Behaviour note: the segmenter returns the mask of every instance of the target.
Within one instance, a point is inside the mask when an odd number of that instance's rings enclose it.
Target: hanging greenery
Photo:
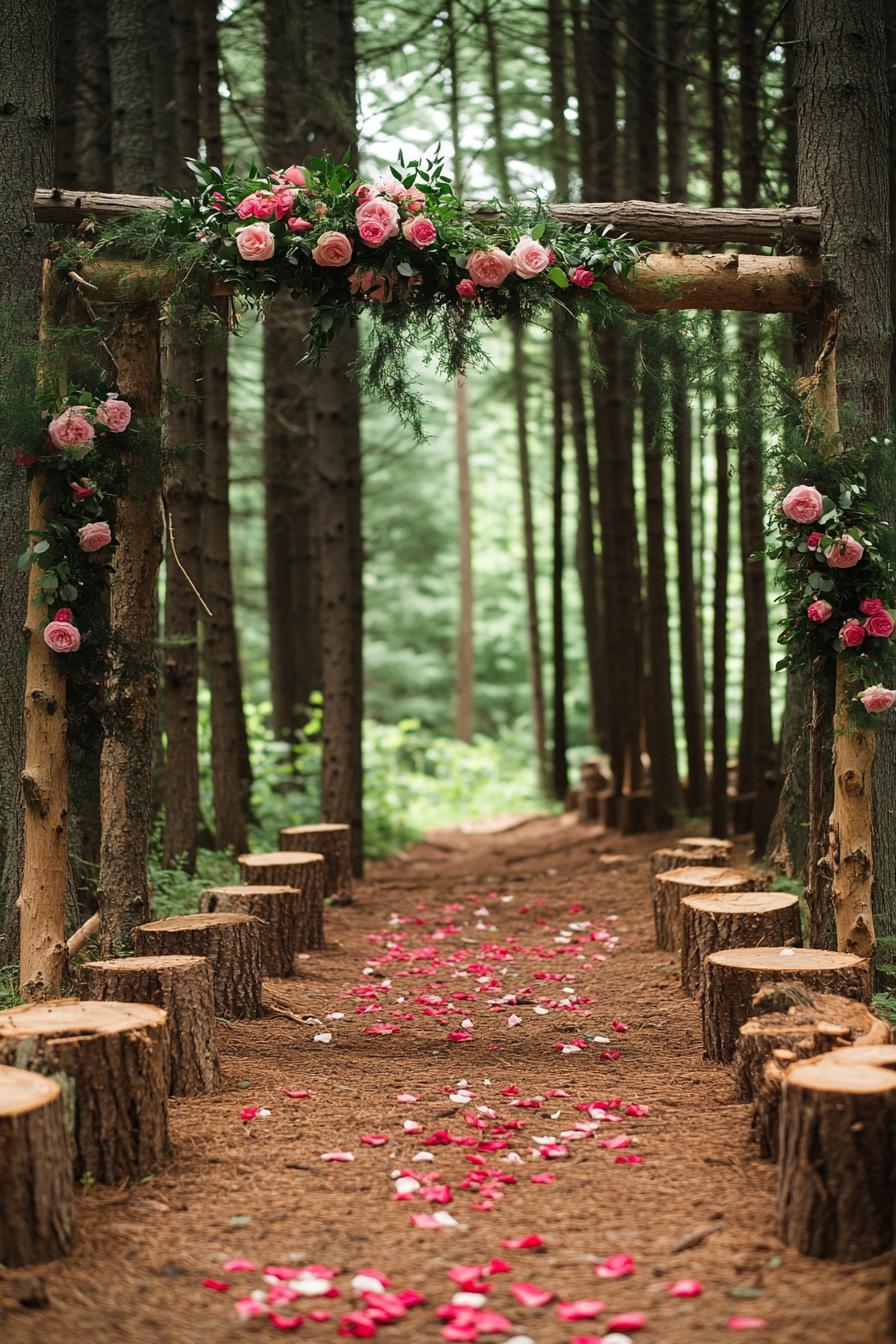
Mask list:
[[[779,641],[789,650],[777,667],[801,668],[819,657],[846,658],[854,682],[864,687],[855,697],[859,717],[888,711],[896,702],[896,692],[884,684],[896,675],[896,617],[892,608],[896,599],[896,567],[892,530],[880,516],[870,493],[869,483],[893,452],[894,442],[888,435],[870,436],[861,448],[830,455],[826,445],[812,438],[804,447],[789,450],[781,461],[782,495],[770,523],[776,539],[767,552],[780,563],[781,597],[785,610]]]

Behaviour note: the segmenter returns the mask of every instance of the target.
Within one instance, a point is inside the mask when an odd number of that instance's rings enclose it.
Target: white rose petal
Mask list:
[[[314,1042],[322,1043],[326,1044],[332,1042],[332,1033],[328,1032],[317,1033],[313,1038]]]

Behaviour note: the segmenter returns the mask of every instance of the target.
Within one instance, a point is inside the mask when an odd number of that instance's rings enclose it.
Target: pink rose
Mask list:
[[[109,394],[106,401],[98,405],[96,412],[96,420],[112,432],[117,433],[124,432],[130,424],[132,413],[130,405],[113,394]]]
[[[833,607],[829,602],[823,599],[817,599],[811,603],[807,609],[808,620],[818,623],[826,621],[830,618],[833,613]]]
[[[550,254],[546,248],[528,236],[522,236],[511,254],[514,272],[524,279],[533,279],[550,265]]]
[[[72,620],[72,613],[70,608],[61,608],[56,613],[53,619],[57,622],[66,623],[70,623]]]
[[[823,535],[820,531],[812,531],[807,538],[807,549],[812,552],[816,551]]]
[[[581,264],[568,273],[570,282],[574,285],[581,288],[586,289],[590,288],[594,282],[594,272]]]
[[[425,208],[426,202],[426,196],[419,188],[415,187],[407,188],[402,199],[402,203],[410,214],[417,214]]]
[[[319,266],[338,267],[348,263],[352,255],[352,244],[346,235],[337,231],[327,231],[322,234],[312,252],[312,258]]]
[[[506,280],[513,268],[511,257],[498,247],[493,247],[487,250],[475,251],[468,258],[467,267],[470,277],[475,284],[487,288],[497,288]]]
[[[70,482],[70,487],[73,493],[73,498],[74,502],[82,502],[92,496],[95,492],[95,487],[91,484],[84,484],[76,482]]]
[[[48,623],[43,632],[44,640],[48,647],[55,653],[64,654],[77,652],[80,647],[81,641],[80,633],[75,626],[68,621],[61,621],[57,619]]]
[[[868,634],[877,638],[883,638],[887,639],[891,637],[896,627],[896,622],[891,614],[887,610],[883,609],[868,616],[864,623],[864,629]]]
[[[382,226],[384,240],[398,235],[399,227],[399,214],[397,205],[391,201],[374,198],[359,206],[355,213],[355,221],[360,233],[365,222],[376,221]]]
[[[112,537],[109,525],[104,520],[87,524],[79,529],[79,547],[86,552],[95,552],[110,544]]]
[[[312,224],[304,218],[295,216],[290,216],[287,220],[287,228],[294,233],[303,233],[308,231],[312,228]]]
[[[856,566],[862,558],[864,553],[864,547],[849,534],[845,534],[836,539],[826,553],[826,561],[829,567],[838,568],[851,568]]]
[[[435,227],[429,219],[418,214],[405,221],[402,227],[402,233],[405,239],[413,246],[419,250],[429,246],[436,240],[437,232]]]
[[[282,172],[281,177],[282,181],[290,184],[295,187],[300,188],[305,186],[306,180],[303,170],[299,165],[291,165]]]
[[[466,300],[475,299],[477,292],[477,288],[472,280],[465,278],[458,283],[456,287],[456,291],[459,296]]]
[[[219,211],[224,210],[226,203],[226,199],[222,193],[218,192],[214,192],[211,197],[212,207],[213,208]]]
[[[379,220],[371,218],[363,221],[359,227],[359,235],[362,242],[371,247],[378,247],[388,240],[389,234],[385,225]]]
[[[882,600],[878,598],[866,598],[861,601],[859,605],[859,610],[866,615],[874,615],[881,611],[885,610]]]
[[[844,623],[838,632],[838,636],[845,648],[857,648],[865,641],[866,631],[858,619],[852,618]]]
[[[359,184],[354,193],[359,204],[364,204],[377,196],[377,189],[373,184],[365,183]]]
[[[269,259],[273,256],[275,249],[275,240],[269,226],[265,223],[256,223],[237,230],[236,235],[236,242],[238,251],[243,260],[254,262],[261,262]]]
[[[240,201],[236,208],[236,213],[240,219],[256,218],[261,219],[269,219],[275,214],[275,198],[272,192],[265,191],[257,191],[248,195]]]
[[[287,188],[279,188],[274,194],[274,213],[277,220],[281,220],[291,214],[293,209],[295,198],[295,193]]]
[[[399,182],[396,178],[390,175],[385,175],[378,179],[374,185],[375,191],[381,194],[391,197],[396,201],[404,198],[407,191],[403,183]]]
[[[89,450],[87,446],[94,439],[95,433],[93,425],[88,421],[83,413],[88,408],[83,406],[69,407],[49,423],[48,430],[49,438],[56,448],[62,450],[82,447],[82,455]]]
[[[803,484],[793,487],[784,498],[780,506],[786,516],[797,523],[806,524],[817,521],[823,511],[823,498],[819,491],[813,486]]]
[[[856,697],[863,705],[868,713],[881,713],[890,710],[896,702],[896,690],[888,689],[879,684],[865,689]]]

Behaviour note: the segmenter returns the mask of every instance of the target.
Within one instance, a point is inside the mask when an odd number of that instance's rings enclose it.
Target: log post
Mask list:
[[[675,952],[681,947],[681,900],[686,896],[709,896],[757,890],[761,881],[759,875],[747,870],[733,868],[692,865],[657,874],[654,881],[653,903],[657,948]]]
[[[324,911],[325,863],[322,855],[299,852],[278,851],[261,854],[246,854],[238,857],[241,883],[249,885],[277,886],[286,885],[306,894],[310,907],[310,914],[303,933],[308,945],[305,950],[318,950],[324,947]]]
[[[685,897],[681,902],[682,928],[681,955],[682,989],[694,998],[700,990],[702,964],[707,955],[730,947],[795,946],[801,942],[798,897],[786,893],[756,892],[734,893],[721,896]]]
[[[158,434],[160,411],[159,345],[159,304],[151,301],[123,306],[106,341],[115,360],[118,392],[134,409],[134,426],[122,458],[124,485],[116,502],[114,576],[111,584],[109,660],[105,694],[100,800],[102,823],[98,900],[101,917],[101,947],[105,956],[130,952],[135,927],[150,913],[147,873],[148,844],[152,821],[151,777],[158,690],[155,587],[162,554],[161,455]]]
[[[261,957],[260,922],[250,915],[237,913],[209,913],[171,917],[139,926],[135,932],[135,950],[140,957],[187,956],[207,958],[211,968],[214,992],[215,1013],[224,1018],[256,1018],[261,1016]]]
[[[29,1005],[0,1014],[0,1061],[55,1078],[62,1088],[68,1124],[74,1139],[74,1175],[108,1184],[152,1174],[169,1158],[168,1107],[169,1069],[166,1012],[152,1005],[85,1002],[65,999],[46,1004]]]
[[[295,952],[309,950],[317,925],[316,903],[311,893],[300,891],[288,886],[246,885],[233,885],[202,891],[198,907],[202,913],[222,912],[247,914],[256,917],[261,923],[260,935],[262,974],[274,977],[287,977],[293,974]]]
[[[197,1095],[214,1091],[220,1083],[220,1070],[215,1038],[215,1007],[211,967],[205,957],[161,956],[123,958],[85,963],[78,967],[77,980],[80,997],[87,1000],[153,1004],[166,1010],[169,1031],[170,1095]]]
[[[0,1066],[0,1263],[11,1268],[56,1259],[68,1253],[71,1245],[73,1221],[73,1194],[70,1151],[61,1088],[57,1081],[19,1068]]]
[[[778,1201],[778,1233],[782,1241],[806,1255],[848,1262],[866,1260],[893,1248],[896,1204],[896,1045],[849,1047],[791,1065],[783,1081],[781,1101]]]
[[[280,845],[284,852],[308,852],[321,855],[324,859],[326,870],[324,896],[333,900],[334,904],[351,904],[353,897],[353,879],[351,865],[351,829],[348,824],[332,823],[321,823],[314,825],[288,827],[280,830]]]
[[[752,999],[763,981],[797,981],[807,989],[848,997],[867,1004],[872,996],[869,963],[855,955],[810,948],[735,948],[710,954],[704,962],[700,1000],[705,1054],[713,1062],[726,1063],[732,1059],[737,1045],[740,1028],[752,1014]]]

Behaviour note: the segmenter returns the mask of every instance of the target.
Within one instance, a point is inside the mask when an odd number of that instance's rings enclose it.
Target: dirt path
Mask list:
[[[88,1188],[77,1195],[78,1245],[69,1260],[43,1270],[50,1305],[30,1310],[13,1301],[25,1272],[0,1274],[0,1338],[11,1344],[221,1344],[274,1335],[268,1320],[239,1321],[233,1305],[263,1284],[260,1266],[339,1266],[338,1297],[305,1297],[279,1307],[283,1325],[302,1312],[297,1340],[336,1341],[341,1318],[364,1306],[349,1282],[359,1270],[376,1269],[393,1282],[379,1312],[407,1312],[378,1335],[391,1344],[440,1344],[444,1322],[434,1312],[460,1289],[448,1270],[504,1259],[486,1279],[487,1298],[467,1313],[484,1341],[560,1344],[635,1333],[620,1313],[645,1313],[644,1340],[673,1344],[734,1339],[730,1317],[760,1318],[766,1325],[743,1333],[758,1340],[883,1344],[884,1261],[857,1268],[810,1262],[779,1246],[774,1235],[775,1172],[748,1144],[746,1108],[732,1103],[728,1072],[702,1062],[697,1009],[677,989],[677,967],[651,943],[646,856],[658,839],[621,840],[543,817],[498,833],[452,831],[374,870],[356,906],[329,915],[329,949],[276,989],[309,1024],[278,1018],[223,1028],[224,1088],[212,1098],[172,1102],[175,1161],[153,1179],[127,1190]],[[604,1300],[608,1308],[594,1319],[561,1320],[555,1301]],[[596,1263],[622,1254],[634,1257],[633,1275],[596,1278]],[[549,1305],[522,1305],[510,1289],[521,1282],[555,1294]],[[705,1288],[699,1297],[672,1298],[667,1283],[696,1277]],[[395,1200],[395,1176],[405,1170],[424,1184],[407,1199]],[[501,1241],[535,1234],[542,1249],[505,1249]],[[447,1328],[449,1339],[477,1339],[462,1316]],[[395,1289],[423,1293],[427,1304],[410,1306],[394,1298]],[[224,1271],[231,1259],[247,1259],[260,1271]],[[700,1230],[705,1238],[677,1253],[674,1246]],[[271,1115],[241,1120],[244,1107],[266,1108]],[[341,1327],[365,1337],[364,1315]],[[352,1153],[354,1161],[321,1161],[322,1153]],[[207,1278],[233,1285],[225,1293],[201,1286]],[[360,1136],[390,1136],[380,1147],[367,1145]],[[582,1104],[603,1101],[604,1112],[582,1110]],[[413,1226],[446,1218],[457,1225]]]

